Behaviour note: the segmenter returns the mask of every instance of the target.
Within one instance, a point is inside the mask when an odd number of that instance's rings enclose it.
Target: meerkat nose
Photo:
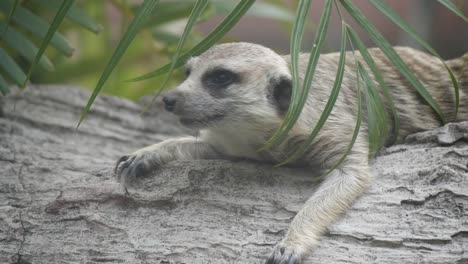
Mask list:
[[[174,111],[176,105],[177,99],[177,97],[170,94],[168,94],[164,96],[162,100],[163,100],[165,107],[166,110],[170,112]]]

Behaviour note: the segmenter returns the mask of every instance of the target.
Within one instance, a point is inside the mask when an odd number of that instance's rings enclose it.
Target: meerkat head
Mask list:
[[[248,125],[261,127],[269,123],[275,125],[281,122],[283,114],[288,110],[292,87],[291,76],[288,64],[282,57],[270,49],[259,45],[247,43],[230,43],[215,46],[199,56],[190,59],[186,66],[186,80],[163,97],[166,110],[174,113],[179,116],[180,120],[183,125],[195,128],[244,126]]]

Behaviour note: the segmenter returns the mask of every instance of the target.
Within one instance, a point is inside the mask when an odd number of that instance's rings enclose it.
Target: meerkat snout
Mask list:
[[[182,97],[181,94],[172,92],[170,92],[165,95],[164,96],[162,100],[164,104],[166,111],[170,112],[174,112],[175,108],[180,106]]]

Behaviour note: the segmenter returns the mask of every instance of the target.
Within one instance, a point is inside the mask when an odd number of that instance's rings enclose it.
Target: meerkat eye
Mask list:
[[[231,84],[239,81],[239,76],[235,73],[229,70],[225,69],[215,69],[205,74],[202,80],[205,85],[210,88],[226,88]]]
[[[185,77],[189,77],[190,73],[191,73],[191,69],[189,68],[185,68],[184,73]]]

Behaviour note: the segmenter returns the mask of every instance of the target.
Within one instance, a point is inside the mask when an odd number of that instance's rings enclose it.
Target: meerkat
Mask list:
[[[338,65],[339,53],[324,54],[320,56],[308,98],[299,119],[284,142],[266,151],[258,151],[280,126],[289,107],[292,89],[292,84],[289,55],[282,56],[261,45],[246,43],[229,43],[215,46],[199,56],[191,58],[186,65],[187,80],[163,96],[164,108],[178,116],[182,125],[199,130],[199,136],[172,139],[141,149],[118,160],[116,167],[116,175],[123,184],[164,164],[174,160],[217,159],[243,158],[274,163],[281,162],[307,138],[317,121],[329,97]],[[352,150],[340,166],[327,175],[317,190],[293,219],[286,235],[266,260],[267,264],[300,263],[311,252],[326,228],[348,209],[370,184],[368,136],[364,117],[364,121]],[[355,127],[358,110],[356,68],[353,56],[348,52],[342,86],[334,108],[324,126],[307,151],[293,165],[308,167],[318,166],[324,169],[330,168],[340,159],[348,146]],[[396,47],[396,51],[425,86],[441,108],[448,121],[468,120],[468,70],[465,66],[468,60],[468,53],[461,58],[446,62],[458,79],[460,87],[460,105],[458,114],[455,118],[455,95],[448,73],[440,60],[428,54],[410,48]],[[378,48],[370,48],[370,52],[391,91],[400,119],[400,127],[398,141],[402,141],[408,134],[437,127],[441,125],[436,113],[423,100],[416,91],[392,65]],[[309,54],[301,54],[299,65],[301,83],[304,77]],[[318,171],[311,171],[315,176]]]

